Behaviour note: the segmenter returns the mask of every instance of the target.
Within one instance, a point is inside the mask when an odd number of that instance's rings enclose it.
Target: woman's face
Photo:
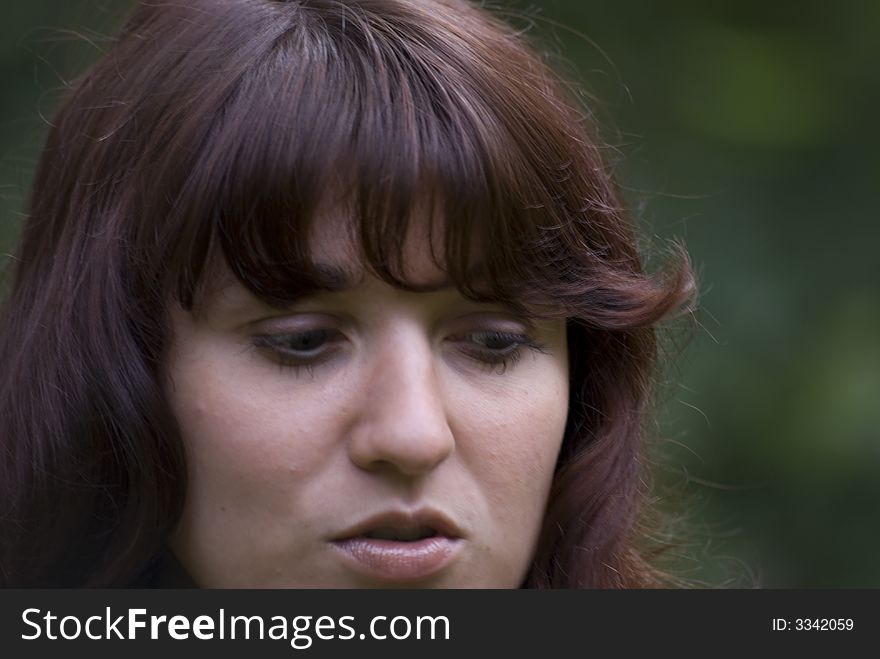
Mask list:
[[[500,306],[467,302],[454,287],[424,294],[396,290],[352,265],[357,262],[326,239],[315,247],[317,261],[353,276],[347,290],[311,296],[281,311],[263,305],[229,275],[196,316],[177,307],[170,310],[174,337],[167,360],[166,391],[181,429],[189,460],[189,482],[183,518],[171,544],[177,556],[199,587],[519,587],[526,576],[539,532],[567,416],[568,372],[564,321],[529,322]],[[411,249],[406,270],[421,282],[442,281],[445,274],[417,249]]]

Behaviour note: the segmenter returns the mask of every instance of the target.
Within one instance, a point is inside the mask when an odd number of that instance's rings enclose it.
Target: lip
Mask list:
[[[463,544],[462,532],[457,525],[441,513],[431,510],[422,510],[412,513],[395,511],[372,516],[344,531],[331,541],[332,545],[354,569],[368,577],[394,583],[405,583],[427,578],[441,571],[455,559]],[[396,527],[409,528],[428,526],[435,531],[436,535],[415,541],[401,541],[366,537],[370,531],[382,527]]]

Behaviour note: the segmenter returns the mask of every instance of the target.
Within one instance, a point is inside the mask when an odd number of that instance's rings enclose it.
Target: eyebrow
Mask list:
[[[277,296],[270,293],[264,294],[247,286],[230,273],[228,278],[216,292],[232,287],[241,287],[247,292],[248,297],[266,307],[281,311],[287,310],[309,298],[322,292],[332,294],[342,294],[363,284],[367,273],[365,269],[352,267],[346,264],[319,262],[309,264],[306,276],[297,291],[289,290],[290,295]],[[413,292],[430,293],[437,293],[449,291],[458,287],[448,276],[439,281],[414,286]],[[468,276],[478,283],[487,281],[485,264],[481,262],[476,264],[468,270]],[[523,313],[523,309],[515,303],[503,302],[505,306],[517,313]],[[206,299],[217,299],[211,296]]]
[[[365,275],[364,271],[359,272],[347,266],[327,263],[315,263],[312,267],[317,276],[313,283],[319,288],[333,293],[342,292],[354,288],[363,283]],[[437,292],[446,291],[454,287],[453,282],[447,277],[439,281],[417,285],[418,289],[423,292]],[[468,270],[468,278],[472,280],[481,281],[485,280],[485,265],[480,263]]]
[[[309,285],[298,295],[287,298],[265,297],[245,287],[259,302],[277,310],[285,310],[322,290],[328,293],[343,293],[363,284],[366,276],[366,270],[353,268],[345,264],[337,264],[322,262],[315,262],[310,265]],[[499,299],[494,302],[500,304],[514,313],[527,318],[542,316],[528,306],[511,299]],[[417,292],[444,292],[458,287],[447,277],[438,282],[420,285]],[[484,262],[479,262],[468,269],[468,277],[477,282],[486,283],[488,279]],[[488,298],[485,302],[493,302]],[[237,285],[242,286],[240,280]]]
[[[318,288],[325,289],[332,292],[341,292],[355,287],[363,282],[364,277],[363,273],[358,274],[355,270],[346,266],[324,263],[315,263],[312,267],[317,276],[314,282]]]

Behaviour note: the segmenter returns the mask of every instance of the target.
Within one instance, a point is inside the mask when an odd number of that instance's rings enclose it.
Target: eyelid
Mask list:
[[[470,362],[487,372],[503,375],[509,369],[515,368],[527,352],[547,353],[548,347],[537,342],[530,333],[518,331],[512,331],[489,329],[480,329],[464,333],[455,337],[450,337],[456,345],[455,351],[465,357]],[[499,347],[486,346],[471,337],[483,334],[495,338],[501,337],[503,346]]]
[[[270,335],[275,334],[280,335],[319,330],[337,331],[346,334],[353,322],[350,318],[340,314],[321,312],[303,312],[301,313],[288,313],[264,317],[248,323],[248,331],[254,334]]]
[[[255,333],[252,338],[268,347],[275,346],[280,346],[284,341],[293,337],[300,337],[312,333],[326,333],[331,341],[345,336],[341,332],[334,328],[322,327],[311,327],[307,328],[292,329],[284,331],[265,332]]]
[[[253,334],[250,340],[252,346],[261,352],[283,369],[290,369],[296,373],[304,369],[312,376],[317,368],[328,363],[344,351],[344,336],[342,332],[332,328],[313,327],[289,331],[258,334]],[[290,339],[311,332],[329,333],[329,339],[313,349],[300,350],[284,344]]]
[[[493,353],[502,354],[516,351],[522,348],[531,348],[541,352],[547,352],[548,346],[541,343],[530,333],[526,332],[488,329],[467,332],[452,338],[457,342],[462,341],[478,345],[477,349],[487,353]],[[494,348],[483,345],[478,342],[469,340],[476,335],[489,335],[490,338],[500,338],[507,344],[501,348]]]
[[[285,342],[294,337],[315,332],[327,333],[328,337],[323,346],[315,349],[315,355],[333,352],[349,335],[349,320],[336,314],[309,312],[264,317],[251,322],[248,327],[249,340],[255,347],[269,351],[276,355],[284,355],[295,360],[299,354],[304,360],[312,358],[309,351],[300,352],[285,346]]]
[[[481,311],[463,315],[456,318],[449,323],[449,333],[455,335],[469,334],[477,332],[495,331],[504,333],[532,335],[536,334],[537,329],[533,322],[527,318],[504,311]]]

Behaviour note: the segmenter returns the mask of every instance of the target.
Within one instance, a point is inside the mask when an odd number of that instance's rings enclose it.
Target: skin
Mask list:
[[[197,585],[204,587],[518,587],[526,577],[536,544],[567,417],[568,365],[564,320],[528,321],[499,306],[468,302],[453,287],[428,293],[399,291],[358,268],[356,282],[346,291],[316,294],[282,310],[266,307],[228,274],[195,315],[173,305],[170,314],[174,339],[167,357],[166,393],[179,423],[189,462],[189,484],[183,517],[171,544],[175,554]],[[450,564],[426,578],[404,584],[390,583],[358,571],[333,546],[330,541],[373,515],[390,511],[413,511],[425,508],[440,511],[461,529],[461,547]],[[408,241],[407,270],[415,281],[442,281],[444,275],[415,240]],[[316,261],[352,269],[351,250],[339,251],[331,229],[313,245]],[[506,364],[486,363],[517,353]]]

